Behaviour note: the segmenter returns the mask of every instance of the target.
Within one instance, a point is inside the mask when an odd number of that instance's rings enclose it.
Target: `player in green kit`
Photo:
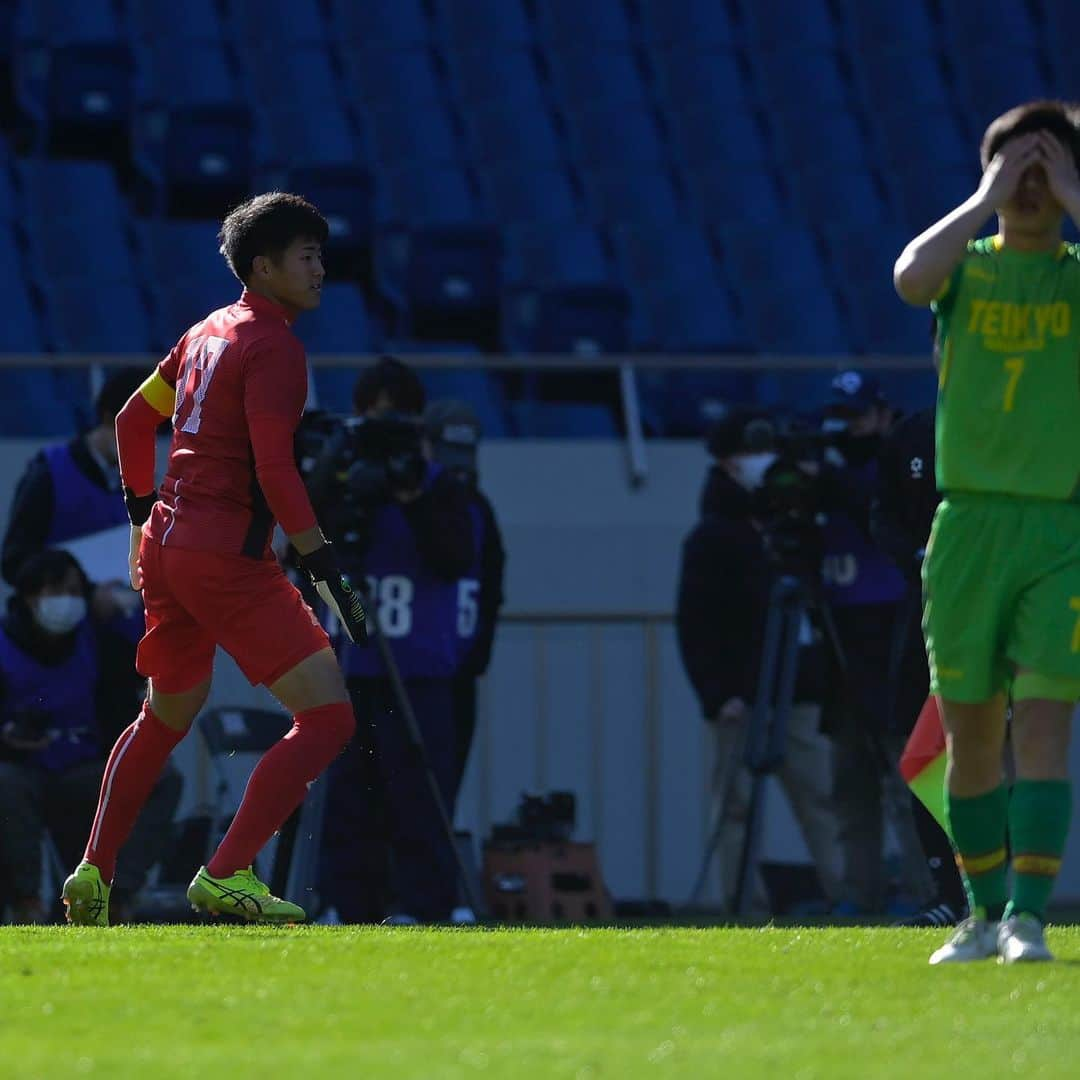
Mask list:
[[[1052,959],[1042,932],[1046,908],[1061,862],[1071,814],[1068,751],[1073,708],[1080,697],[1080,247],[1061,242],[1064,214],[1080,223],[1080,111],[1060,102],[1034,102],[1012,109],[989,125],[981,143],[983,177],[974,195],[909,243],[897,260],[894,277],[899,296],[912,305],[930,305],[936,315],[940,353],[937,416],[937,483],[944,497],[936,515],[924,565],[924,625],[933,692],[940,697],[948,750],[947,813],[972,903],[972,915],[929,960],[933,964],[997,957],[1004,963]],[[1017,776],[1010,795],[1002,780],[1006,701],[1010,693],[1014,704],[1012,738]],[[996,211],[998,236],[973,240]],[[1012,890],[1007,880],[1006,840],[1012,849]]]

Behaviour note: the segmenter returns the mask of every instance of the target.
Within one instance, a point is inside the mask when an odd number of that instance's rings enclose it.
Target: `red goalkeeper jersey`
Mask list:
[[[157,368],[160,375],[175,391],[174,428],[167,473],[145,530],[146,537],[168,547],[267,557],[276,516],[289,534],[314,527],[315,517],[293,460],[293,436],[307,397],[307,371],[303,346],[290,330],[286,311],[266,298],[245,290],[238,302],[216,311],[188,330]]]

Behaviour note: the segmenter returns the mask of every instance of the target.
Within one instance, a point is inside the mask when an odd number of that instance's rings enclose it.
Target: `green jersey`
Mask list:
[[[937,415],[937,483],[941,492],[989,492],[1058,500],[1080,499],[1080,246],[1063,243],[1055,253],[1029,253],[1003,248],[999,236],[971,241],[965,257],[931,307],[937,318],[940,355]]]

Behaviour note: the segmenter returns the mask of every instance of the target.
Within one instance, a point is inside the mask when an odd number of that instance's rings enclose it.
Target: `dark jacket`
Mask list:
[[[478,556],[479,570],[478,624],[474,641],[463,659],[460,673],[463,677],[474,678],[484,674],[490,662],[499,611],[504,601],[505,550],[493,506],[485,495],[476,487],[467,487],[468,497],[482,520],[482,534]]]
[[[710,471],[701,501],[701,519],[684,541],[677,600],[676,627],[682,659],[707,719],[713,719],[724,702],[736,696],[751,704],[756,696],[763,638],[770,593],[779,571],[767,554],[763,533],[753,516],[754,500],[719,467],[715,465]],[[820,701],[821,647],[816,643],[801,650],[795,697],[799,701]]]

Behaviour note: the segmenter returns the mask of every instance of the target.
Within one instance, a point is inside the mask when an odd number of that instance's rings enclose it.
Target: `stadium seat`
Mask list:
[[[873,129],[881,160],[890,169],[907,169],[915,162],[950,165],[965,160],[973,162],[977,159],[977,148],[962,131],[952,108],[939,109],[930,104],[909,106],[904,102],[900,102],[890,109],[884,109],[874,115]]]
[[[684,218],[684,213],[670,174],[665,168],[636,167],[631,170],[621,169],[599,169],[585,173],[583,178],[592,220],[611,224],[642,221],[675,221]]]
[[[598,285],[594,286],[572,286],[543,289],[528,287],[511,288],[504,291],[501,307],[501,343],[505,351],[517,354],[544,354],[567,353],[588,356],[606,352],[622,353],[628,349],[630,337],[630,301],[623,289],[613,286]]]
[[[687,187],[700,219],[711,225],[737,221],[751,221],[777,223],[790,220],[791,214],[786,202],[780,195],[773,172],[764,166],[717,163],[687,173]]]
[[[422,225],[470,223],[476,221],[477,209],[469,179],[464,169],[450,165],[437,166],[423,164],[393,169],[377,169],[376,219],[382,223],[418,226]]]
[[[45,293],[54,348],[62,352],[95,354],[146,353],[153,351],[154,340],[145,303],[134,281],[105,280],[96,275],[51,278]]]
[[[510,285],[555,286],[610,284],[612,272],[598,232],[592,226],[581,224],[554,225],[530,223],[506,228],[503,233],[502,279]]]
[[[1055,79],[1055,91],[1071,101],[1080,98],[1080,75],[1076,65],[1075,44],[1080,38],[1080,9],[1073,0],[1043,0],[1044,24],[1043,40]]]
[[[829,9],[828,0],[771,0],[767,5],[755,0],[741,0],[740,7],[742,12],[746,37],[753,50],[758,52],[787,47],[814,49],[829,49],[837,46],[837,33]]]
[[[712,103],[669,110],[667,114],[673,148],[678,159],[693,171],[715,164],[731,167],[736,165],[763,168],[769,163],[766,144],[756,119],[750,111],[741,107],[719,108]]]
[[[321,303],[317,309],[307,312],[296,322],[295,331],[310,354],[371,353],[374,343],[372,331],[361,292],[353,284],[326,282],[321,291]]]
[[[681,279],[656,283],[635,293],[635,315],[632,346],[643,351],[686,353],[726,352],[746,348],[746,338],[732,305],[732,299],[726,288],[717,279],[691,280]]]
[[[533,41],[533,32],[521,0],[436,0],[436,26],[453,49],[467,49],[479,47],[498,46],[494,53],[504,50],[507,46],[528,47]]]
[[[1047,85],[1039,67],[1035,50],[1005,45],[988,44],[959,50],[953,58],[959,97],[976,132],[981,136],[983,130],[992,120],[1017,104],[1047,96]],[[1000,77],[1003,70],[1008,72],[1007,80]]]
[[[581,106],[602,102],[624,105],[644,105],[650,100],[635,55],[631,49],[592,45],[573,46],[567,45],[551,51],[549,63],[553,84],[560,99],[572,114]]]
[[[511,402],[510,407],[515,429],[520,437],[584,439],[599,438],[614,438],[617,434],[617,427],[610,408],[600,404],[524,400]]]
[[[620,0],[591,0],[587,4],[577,0],[539,0],[536,9],[536,20],[539,36],[545,41],[554,43],[631,45],[632,37],[624,8]]]
[[[27,275],[23,266],[10,223],[6,221],[0,225],[0,287],[5,297],[5,317],[0,322],[0,353],[37,353],[44,350],[44,344],[27,285]],[[6,398],[10,386],[5,384],[5,394],[0,395],[0,401]],[[21,375],[19,380],[6,380],[21,383]]]
[[[325,45],[328,39],[327,28],[318,0],[227,0],[234,38],[239,44],[246,40],[275,41],[295,46]]]
[[[349,45],[342,48],[342,64],[346,88],[352,100],[361,108],[382,105],[412,106],[419,110],[429,108],[432,102],[444,103],[445,91],[435,66],[434,55],[429,49],[420,47],[400,48],[366,47],[362,45]]]
[[[747,89],[736,52],[730,49],[704,48],[691,43],[654,50],[652,56],[662,100],[670,107],[708,106],[717,111],[732,109],[746,110],[747,104]]]
[[[371,48],[391,46],[395,48],[423,45],[429,42],[430,28],[422,0],[365,0],[361,3],[351,0],[329,0],[332,33],[338,40]]]
[[[1038,43],[1027,5],[1010,0],[982,0],[975,6],[965,0],[941,0],[942,22],[947,38],[947,47],[950,53],[991,45],[1012,49],[1033,50]]]
[[[979,178],[977,162],[957,162],[954,157],[951,162],[933,162],[933,183],[927,183],[927,165],[921,161],[911,163],[906,167],[896,167],[890,178],[896,189],[904,220],[915,235],[956,207],[975,191]]]
[[[875,123],[880,112],[895,111],[899,106],[909,110],[920,105],[947,113],[951,105],[952,95],[946,85],[939,58],[935,51],[927,52],[909,47],[891,47],[886,45],[873,51],[861,52],[853,56],[857,80],[871,108]],[[897,87],[903,87],[902,95],[897,92]]]
[[[863,136],[853,113],[848,108],[836,107],[824,112],[816,107],[788,108],[773,115],[775,143],[781,163],[786,167],[803,167],[828,164],[848,166],[865,165],[867,158]]]
[[[486,216],[500,224],[559,222],[568,222],[583,217],[565,166],[559,165],[535,166],[529,163],[510,163],[484,164],[480,170],[480,185]]]
[[[456,162],[462,158],[463,152],[453,125],[453,120],[445,106],[432,100],[423,110],[407,105],[386,105],[371,110],[369,115],[372,135],[373,158],[384,168],[395,168],[421,163],[439,163]]]
[[[717,47],[726,48],[734,46],[736,38],[724,5],[716,3],[716,0],[639,0],[640,17],[647,40],[662,47],[682,45],[711,48]]]
[[[632,286],[639,288],[658,282],[718,281],[719,270],[704,231],[696,224],[671,223],[659,224],[637,222],[616,225],[610,232],[617,263],[626,279]]]
[[[892,270],[896,257],[910,238],[903,230],[895,227],[865,228],[860,222],[844,226],[831,223],[823,231],[835,272],[834,279],[844,304],[854,346],[862,353],[893,353],[919,355],[929,352],[929,314],[906,305],[896,295],[892,282]]]
[[[850,90],[841,75],[837,53],[832,50],[794,47],[776,51],[759,53],[754,56],[753,62],[762,99],[769,106],[798,107],[844,105],[850,101]]]
[[[189,54],[188,46],[195,42],[220,44],[226,38],[216,0],[186,0],[182,3],[162,3],[158,0],[128,0],[125,4],[132,31],[142,47],[148,44],[174,49],[189,61],[197,59]]]
[[[829,164],[792,169],[787,175],[793,203],[801,217],[813,223],[824,221],[862,222],[871,227],[876,226],[890,215],[869,171],[862,168],[837,167]]]
[[[731,280],[739,299],[744,324],[752,345],[762,352],[777,354],[844,354],[852,345],[843,330],[834,298],[825,285],[825,271],[808,227],[797,226],[769,229],[750,223],[737,223],[717,229],[725,265],[732,267]]]
[[[466,114],[465,125],[470,156],[475,162],[510,161],[548,164],[563,161],[565,154],[551,114],[543,102],[518,102],[493,102],[472,107]]]
[[[599,104],[575,108],[567,117],[569,139],[575,162],[584,168],[622,166],[658,166],[666,162],[669,158],[653,113],[646,108],[629,107],[613,104]]]
[[[451,83],[459,102],[467,106],[496,103],[526,106],[543,103],[544,99],[539,73],[533,53],[525,48],[501,47],[494,51],[476,48],[449,51],[446,56]]]
[[[423,368],[419,372],[429,403],[449,399],[463,400],[471,406],[479,419],[482,439],[505,438],[510,432],[510,424],[507,404],[497,381],[485,370],[461,369]]]
[[[848,54],[857,60],[860,54],[875,52],[885,45],[928,55],[937,51],[940,43],[940,31],[933,23],[924,0],[910,0],[902,4],[886,4],[868,3],[864,0],[840,0],[851,47]]]

